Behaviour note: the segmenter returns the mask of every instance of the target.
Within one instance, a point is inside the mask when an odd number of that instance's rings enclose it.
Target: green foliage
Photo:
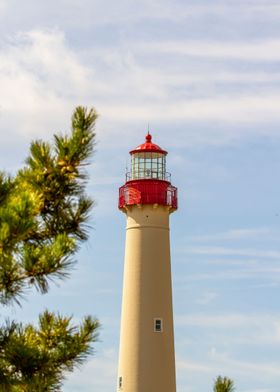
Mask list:
[[[0,384],[5,386],[7,391],[15,391],[14,386],[23,391],[59,391],[64,372],[73,370],[73,367],[82,363],[91,352],[90,344],[97,336],[96,331],[99,325],[97,320],[87,317],[79,328],[71,325],[71,319],[45,311],[39,318],[39,328],[35,328],[32,324],[24,327],[20,324],[8,323],[1,329],[0,338],[0,346],[6,349],[0,352]]]
[[[67,277],[74,262],[73,258],[81,242],[87,239],[87,222],[93,202],[85,193],[87,175],[85,168],[93,152],[95,135],[94,128],[97,117],[95,110],[79,107],[73,112],[71,135],[54,135],[54,145],[37,139],[31,143],[30,152],[25,165],[14,178],[0,172],[0,303],[4,306],[10,305],[14,302],[20,304],[21,299],[30,288],[34,287],[42,293],[49,291],[49,281]],[[82,363],[91,351],[90,345],[97,337],[98,321],[87,316],[79,327],[72,325],[71,319],[45,311],[39,318],[38,329],[31,325],[24,326],[15,322],[7,322],[0,329],[0,380],[1,390],[10,392],[25,391],[59,391],[66,370],[73,370],[74,366]]]
[[[235,389],[233,380],[232,380],[227,377],[218,376],[215,381],[213,391],[216,392],[233,392]]]

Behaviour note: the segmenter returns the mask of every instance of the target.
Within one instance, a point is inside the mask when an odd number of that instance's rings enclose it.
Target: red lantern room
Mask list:
[[[126,206],[137,205],[151,204],[168,206],[173,210],[177,210],[177,188],[171,185],[171,174],[166,172],[166,158],[167,152],[163,150],[157,145],[152,142],[152,136],[148,133],[146,136],[146,141],[130,152],[131,158],[131,171],[126,173],[126,183],[119,190],[119,208],[125,210]]]

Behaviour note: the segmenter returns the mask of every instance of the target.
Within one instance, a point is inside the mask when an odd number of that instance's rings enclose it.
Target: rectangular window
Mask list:
[[[163,330],[163,320],[160,318],[155,318],[154,321],[154,332],[162,332]]]
[[[119,379],[118,388],[121,389],[122,389],[123,381],[122,376],[120,376]]]

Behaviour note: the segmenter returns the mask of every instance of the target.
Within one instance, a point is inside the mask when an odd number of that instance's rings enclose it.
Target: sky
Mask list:
[[[73,316],[78,323],[86,313],[99,318],[102,325],[99,342],[94,345],[95,353],[85,365],[68,375],[63,388],[65,392],[116,391],[125,230],[125,215],[117,210],[118,188],[125,182],[125,172],[130,150],[143,142],[149,124],[153,141],[169,152],[167,161],[173,184],[179,188],[179,210],[171,216],[171,242],[177,383],[177,392],[204,392],[212,390],[213,380],[219,374],[233,378],[238,392],[279,392],[280,374],[280,314],[279,305],[280,283],[280,160],[279,156],[280,140],[280,4],[278,0],[102,0],[47,0],[0,0],[0,168],[14,174],[23,164],[31,139],[51,140],[54,133],[68,131],[73,109],[79,105],[95,107],[99,113],[96,151],[89,169],[90,177],[88,193],[97,201],[92,213],[90,239],[77,256],[77,265],[69,280],[52,286],[48,294],[29,293],[21,308],[2,309],[1,316],[36,323],[38,314],[46,308]]]

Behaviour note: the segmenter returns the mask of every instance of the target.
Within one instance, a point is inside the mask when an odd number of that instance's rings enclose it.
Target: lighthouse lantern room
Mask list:
[[[146,141],[130,152],[131,156],[131,171],[126,173],[126,184],[120,188],[119,197],[119,208],[122,209],[127,205],[142,204],[156,204],[170,206],[173,210],[177,209],[177,188],[171,185],[171,178],[170,173],[166,172],[166,158],[167,152],[163,150],[157,145],[152,142],[152,136],[148,133],[146,136]]]

